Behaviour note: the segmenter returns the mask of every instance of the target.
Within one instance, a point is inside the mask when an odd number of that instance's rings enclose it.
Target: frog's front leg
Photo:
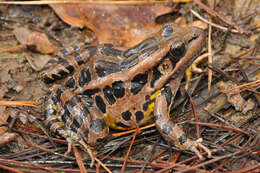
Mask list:
[[[155,119],[156,119],[155,123],[157,128],[165,139],[170,142],[174,144],[184,150],[189,150],[195,152],[197,156],[198,156],[200,160],[204,160],[204,158],[201,154],[198,148],[201,148],[207,152],[210,159],[211,155],[211,151],[206,147],[201,144],[202,140],[200,139],[196,141],[187,138],[186,135],[180,127],[172,122],[169,116],[169,110],[171,99],[172,93],[169,86],[163,90],[161,94],[159,94],[156,98],[154,111]]]

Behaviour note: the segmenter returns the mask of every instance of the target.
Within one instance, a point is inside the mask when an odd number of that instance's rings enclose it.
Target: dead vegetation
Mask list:
[[[0,170],[12,172],[102,172],[106,171],[137,172],[167,172],[171,170],[175,172],[234,172],[239,173],[260,171],[260,92],[259,88],[260,84],[260,22],[259,9],[260,5],[257,0],[205,1],[194,0],[186,3],[154,3],[150,1],[137,6],[126,4],[107,4],[103,6],[95,4],[54,4],[50,6],[42,5],[0,5],[0,101],[0,124]],[[111,132],[111,136],[95,147],[98,159],[94,168],[89,168],[89,158],[78,146],[73,147],[73,153],[68,156],[64,155],[67,148],[67,142],[52,135],[42,124],[43,111],[42,106],[44,98],[51,84],[47,85],[39,78],[39,73],[50,58],[63,48],[80,43],[84,37],[96,36],[100,43],[110,43],[119,47],[127,48],[134,45],[158,30],[163,22],[174,22],[185,27],[191,25],[203,28],[208,35],[207,44],[202,51],[205,57],[209,57],[208,62],[205,58],[197,64],[201,72],[190,77],[189,90],[185,91],[185,81],[180,89],[173,110],[174,121],[183,124],[188,135],[195,139],[202,137],[205,145],[213,151],[213,158],[200,162],[193,153],[180,150],[166,143],[160,136],[153,124],[144,129],[138,129],[128,133]],[[136,1],[125,1],[134,5]],[[86,27],[92,29],[94,33],[90,32]],[[38,107],[27,107],[31,105]]]

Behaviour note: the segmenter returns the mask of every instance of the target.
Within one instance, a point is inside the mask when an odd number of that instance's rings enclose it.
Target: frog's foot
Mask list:
[[[204,139],[200,138],[199,139],[195,141],[188,139],[182,144],[182,146],[191,151],[192,151],[198,156],[200,160],[204,160],[205,159],[202,155],[198,149],[199,148],[203,149],[208,155],[208,158],[211,158],[212,157],[212,153],[211,153],[210,149],[209,149],[202,144],[202,140]]]
[[[68,143],[67,152],[66,150],[65,155],[69,155],[71,152],[72,147],[73,143],[72,139],[70,138],[66,138],[66,140]]]
[[[79,141],[79,142],[87,151],[91,159],[91,162],[90,167],[92,168],[94,164],[95,160],[95,155],[92,150],[91,147],[82,140]]]
[[[87,144],[82,140],[82,139],[77,142],[82,145],[87,151],[91,159],[91,162],[90,167],[92,168],[94,164],[95,160],[95,156],[90,146]],[[73,145],[74,144],[73,139],[72,139],[68,137],[67,139],[66,137],[66,139],[68,143],[68,147],[66,152],[65,155],[68,155],[71,151],[71,149]]]

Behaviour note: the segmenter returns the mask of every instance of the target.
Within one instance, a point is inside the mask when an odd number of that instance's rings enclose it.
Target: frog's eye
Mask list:
[[[186,52],[186,46],[184,42],[179,42],[175,44],[172,44],[170,47],[170,54],[174,57],[175,57],[179,58],[184,56]]]

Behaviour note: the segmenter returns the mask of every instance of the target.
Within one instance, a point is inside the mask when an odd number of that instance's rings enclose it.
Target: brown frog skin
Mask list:
[[[109,127],[115,129],[131,129],[153,120],[155,121],[156,127],[165,139],[185,150],[192,150],[201,160],[203,157],[197,148],[201,148],[207,152],[209,157],[211,157],[211,151],[202,145],[200,141],[195,141],[188,139],[182,129],[171,121],[169,115],[170,109],[186,68],[191,65],[204,44],[205,40],[205,35],[202,30],[194,27],[190,28],[183,28],[172,25],[165,25],[160,31],[135,46],[125,51],[118,50],[108,45],[97,45],[96,41],[91,40],[92,43],[85,42],[81,48],[75,47],[72,49],[85,49],[73,56],[67,51],[63,51],[63,56],[59,56],[52,66],[55,66],[43,74],[44,80],[50,82],[61,78],[74,71],[74,75],[65,80],[64,85],[54,85],[50,90],[46,97],[45,106],[45,123],[51,131],[63,137],[68,141],[69,145],[67,153],[70,152],[71,145],[79,143],[85,147],[92,159],[92,166],[95,158],[90,146],[94,146],[98,140],[103,138],[109,134]]]

